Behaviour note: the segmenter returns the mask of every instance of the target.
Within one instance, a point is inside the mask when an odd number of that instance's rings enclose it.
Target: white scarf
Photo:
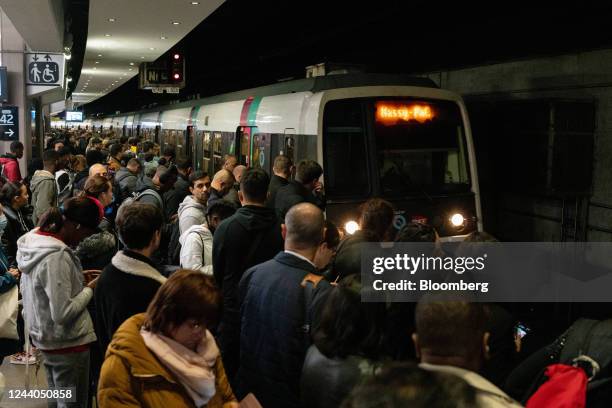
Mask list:
[[[162,335],[149,332],[143,328],[140,332],[148,349],[155,354],[165,367],[173,373],[185,388],[197,407],[205,405],[216,394],[214,366],[219,355],[219,350],[211,333],[207,330],[205,336],[195,352],[172,339]]]

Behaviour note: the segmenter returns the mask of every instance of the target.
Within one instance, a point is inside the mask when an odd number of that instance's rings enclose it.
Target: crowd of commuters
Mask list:
[[[361,302],[361,244],[367,242],[439,242],[433,227],[411,222],[399,231],[393,227],[394,205],[380,198],[372,198],[360,207],[359,232],[347,236],[325,218],[321,165],[309,159],[295,164],[286,156],[275,157],[271,177],[261,168],[246,168],[231,154],[214,174],[193,170],[190,158],[176,156],[173,146],[162,149],[151,141],[82,132],[54,134],[40,160],[34,160],[23,180],[18,166],[24,147],[16,141],[0,159],[3,177],[0,192],[0,295],[18,285],[23,304],[18,323],[19,340],[0,339],[0,353],[16,363],[44,363],[49,387],[75,387],[76,406],[89,407],[95,398],[99,407],[238,407],[241,400],[257,401],[263,408],[402,407],[518,407],[539,389],[515,373],[531,372],[534,379],[551,362],[563,363],[558,341],[526,360],[529,370],[519,363],[520,342],[513,329],[517,319],[502,305],[489,305],[430,294],[416,304]],[[494,241],[489,235],[474,233],[470,241]]]

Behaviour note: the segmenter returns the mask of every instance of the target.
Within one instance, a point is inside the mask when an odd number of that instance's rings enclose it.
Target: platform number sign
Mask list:
[[[31,53],[27,55],[27,85],[46,86],[57,86],[62,84],[63,58],[65,57],[61,54],[41,53]]]
[[[18,108],[17,106],[4,106],[0,108],[0,140],[6,141],[10,141],[19,140]]]

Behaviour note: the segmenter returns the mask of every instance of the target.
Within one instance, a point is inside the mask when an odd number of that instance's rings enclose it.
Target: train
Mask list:
[[[79,126],[98,131],[114,130],[116,134],[150,140],[163,146],[174,145],[178,157],[190,157],[194,168],[213,174],[221,168],[226,154],[236,155],[240,163],[250,167],[259,167],[271,174],[273,161],[277,155],[286,155],[296,163],[302,159],[314,159],[324,168],[323,181],[326,199],[326,218],[350,234],[357,230],[359,205],[371,197],[379,197],[390,201],[396,209],[394,227],[399,230],[409,222],[423,222],[434,226],[443,241],[459,240],[469,233],[483,229],[475,151],[466,107],[460,95],[440,88],[427,78],[377,74],[344,74],[300,79],[147,110],[87,119]]]

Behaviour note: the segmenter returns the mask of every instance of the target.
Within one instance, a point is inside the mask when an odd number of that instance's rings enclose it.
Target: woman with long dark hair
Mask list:
[[[6,182],[0,190],[0,202],[2,205],[8,222],[2,238],[2,242],[5,249],[10,266],[16,267],[17,240],[23,235],[33,229],[33,225],[31,219],[25,214],[24,210],[28,203],[29,196],[26,186],[20,182]]]

